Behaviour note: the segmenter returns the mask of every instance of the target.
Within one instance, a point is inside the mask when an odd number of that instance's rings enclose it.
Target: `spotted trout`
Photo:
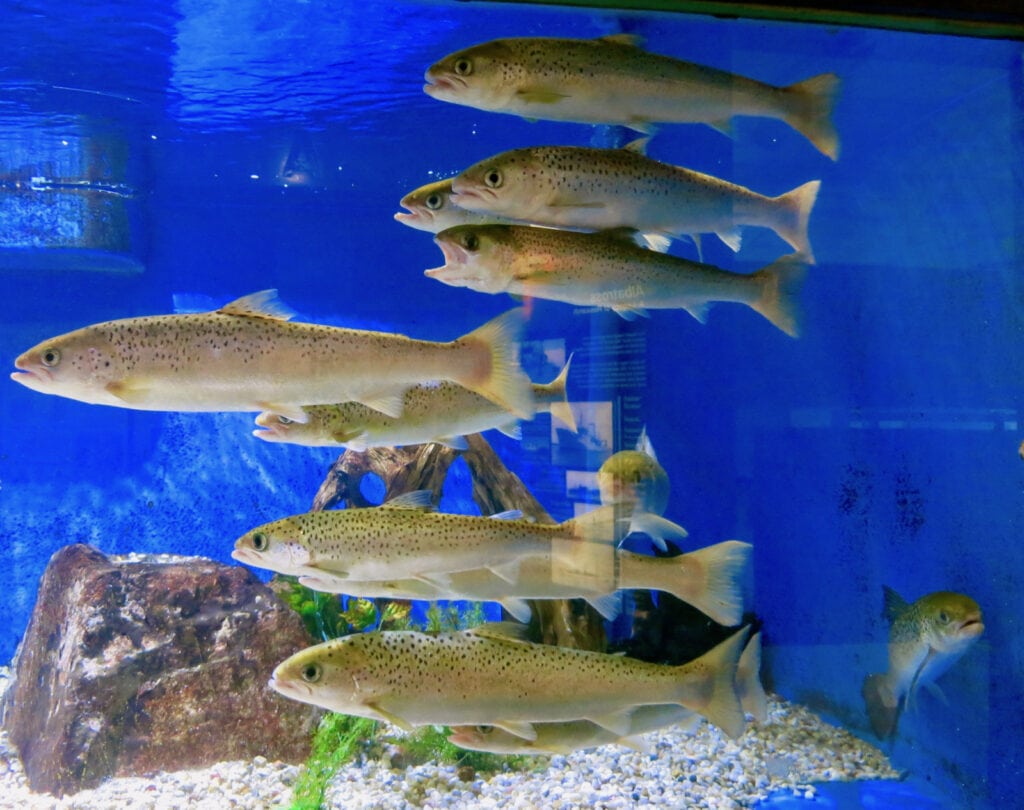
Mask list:
[[[252,434],[263,440],[311,446],[330,446],[362,451],[372,447],[394,447],[434,442],[458,449],[467,449],[465,435],[495,429],[514,438],[520,438],[521,430],[517,418],[491,400],[454,383],[441,382],[415,386],[407,390],[403,396],[401,417],[393,417],[357,402],[303,407],[308,419],[304,422],[295,422],[287,417],[271,412],[260,413],[255,420],[258,427]],[[558,376],[551,383],[532,385],[535,412],[550,412],[575,432],[575,420],[566,398],[566,381],[570,365],[568,361]]]
[[[984,630],[980,608],[974,600],[962,594],[942,591],[928,594],[910,605],[891,588],[883,587],[884,614],[891,624],[888,652],[889,667],[887,672],[867,675],[862,690],[872,728],[878,737],[884,739],[895,734],[900,713],[913,696],[917,688],[938,678],[976,642]]]
[[[802,134],[822,153],[835,160],[839,151],[839,139],[831,117],[840,82],[835,73],[822,74],[786,87],[773,86],[743,76],[645,51],[639,38],[625,33],[590,39],[531,37],[492,40],[448,55],[426,70],[424,92],[433,98],[483,110],[519,115],[525,118],[625,126],[649,134],[654,123],[704,123],[728,134],[733,116],[752,116],[780,120]]]
[[[757,226],[771,229],[812,263],[813,255],[808,235],[808,223],[821,181],[811,181],[779,197],[766,197],[747,188],[703,173],[655,160],[644,155],[645,138],[618,149],[566,146],[529,147],[507,151],[472,165],[452,180],[453,202],[460,207],[543,226],[592,231],[626,228],[672,237],[716,233],[734,252],[740,248],[742,226]]]
[[[349,635],[308,648],[288,658],[275,669],[269,685],[287,697],[338,712],[388,721],[405,728],[423,725],[493,725],[530,741],[538,737],[532,723],[588,720],[622,737],[630,732],[630,710],[641,705],[674,704],[700,714],[734,738],[743,733],[744,717],[734,686],[734,677],[747,632],[745,627],[695,661],[679,666],[656,664],[617,655],[532,643],[525,639],[525,625],[497,623],[459,632],[432,634],[410,631],[388,631]]]
[[[484,213],[475,212],[459,207],[452,202],[452,177],[447,179],[424,185],[408,193],[401,199],[400,204],[406,211],[394,214],[395,220],[415,229],[435,233],[450,227],[467,224],[503,223],[513,221],[506,218]]]
[[[521,310],[512,310],[463,337],[448,343],[415,340],[398,334],[289,322],[292,315],[277,300],[276,291],[269,290],[243,297],[213,312],[137,317],[99,323],[45,341],[18,357],[11,378],[31,389],[90,403],[157,411],[273,411],[300,422],[307,418],[301,406],[354,400],[397,417],[401,412],[403,392],[409,387],[432,380],[448,380],[459,383],[520,416],[533,415],[531,383],[519,366],[516,347],[523,320]]]
[[[288,517],[254,528],[237,540],[231,556],[240,561],[294,576],[328,573],[332,578],[357,581],[413,579],[450,588],[451,573],[485,568],[507,582],[515,582],[523,557],[547,555],[570,559],[579,547],[592,543],[609,548],[617,539],[614,515],[597,510],[559,524],[541,524],[523,520],[516,511],[489,517],[431,512],[430,491],[423,490],[405,494],[377,507],[314,511]],[[676,526],[665,519],[651,516],[652,525]]]
[[[806,264],[796,253],[752,274],[732,273],[710,265],[638,247],[628,233],[583,233],[515,225],[466,225],[445,230],[434,237],[446,260],[443,266],[425,271],[426,275],[451,286],[460,286],[487,293],[504,293],[609,309],[629,319],[647,313],[648,309],[682,308],[704,324],[710,304],[717,302],[746,304],[792,338],[799,335],[797,295],[806,273]]]

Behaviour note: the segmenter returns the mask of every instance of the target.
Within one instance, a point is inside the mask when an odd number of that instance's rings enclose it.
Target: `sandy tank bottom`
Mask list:
[[[705,722],[692,734],[672,728],[647,735],[649,754],[612,745],[566,756],[538,757],[532,771],[498,773],[462,781],[455,766],[421,765],[399,770],[382,761],[370,760],[340,768],[326,789],[324,807],[365,810],[404,810],[408,808],[605,808],[661,807],[682,808],[748,808],[773,792],[787,790],[806,798],[814,797],[813,782],[864,779],[900,779],[881,750],[826,722],[801,706],[769,697],[769,721],[764,726],[750,725],[742,738],[733,742]],[[162,773],[153,776],[110,779],[97,788],[59,799],[29,791],[21,762],[4,732],[0,732],[0,808],[27,810],[109,810],[121,808],[224,810],[230,808],[265,810],[289,807],[300,767],[264,760],[222,762],[204,769]],[[0,667],[0,698],[10,683],[10,669]]]

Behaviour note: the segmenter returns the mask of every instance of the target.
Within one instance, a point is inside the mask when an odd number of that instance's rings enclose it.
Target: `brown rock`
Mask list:
[[[313,642],[298,616],[247,570],[201,558],[173,558],[173,562],[121,561],[82,544],[65,547],[53,555],[42,578],[35,609],[13,665],[14,679],[3,705],[3,725],[20,752],[31,789],[61,795],[97,785],[103,778],[202,767],[221,761],[263,756],[270,760],[297,762],[306,760],[319,711],[276,695],[266,684],[275,665]]]

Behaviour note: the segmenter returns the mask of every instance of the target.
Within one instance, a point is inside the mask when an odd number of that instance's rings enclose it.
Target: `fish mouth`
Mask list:
[[[253,550],[246,548],[236,548],[231,551],[230,556],[237,561],[250,565],[261,567],[261,562],[256,554]]]
[[[405,225],[421,230],[427,229],[428,212],[424,211],[419,211],[409,208],[408,212],[397,212],[393,215],[395,220]]]
[[[18,357],[15,361],[15,367],[20,370],[10,373],[10,379],[34,390],[41,390],[49,383],[53,383],[53,375],[51,371],[43,366],[33,363],[24,357]]]
[[[266,441],[286,441],[287,427],[280,422],[276,414],[268,412],[262,412],[254,420],[258,428],[252,431],[252,435]]]
[[[968,636],[976,636],[981,634],[984,630],[984,625],[980,616],[968,618],[960,626],[959,631],[961,635]]]
[[[462,78],[448,72],[443,72],[433,65],[425,73],[423,90],[428,96],[437,97],[455,94],[460,90],[468,88],[467,82]]]

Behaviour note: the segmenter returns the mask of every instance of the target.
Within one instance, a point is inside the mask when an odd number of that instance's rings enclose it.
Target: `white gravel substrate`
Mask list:
[[[327,789],[324,806],[348,810],[389,810],[457,808],[549,808],[555,810],[590,807],[607,809],[636,807],[747,808],[772,792],[787,789],[801,795],[813,796],[812,782],[859,779],[898,779],[900,774],[892,769],[882,751],[831,725],[800,706],[773,699],[769,701],[769,723],[751,727],[739,741],[731,741],[705,723],[692,735],[671,728],[647,736],[652,752],[645,754],[613,746],[570,755],[538,758],[533,771],[501,773],[463,783],[453,766],[422,765],[399,771],[373,760],[340,769]],[[151,778],[113,778],[97,788],[59,799],[29,791],[20,760],[11,748],[5,732],[0,732],[0,808],[24,810],[109,810],[124,808],[155,810],[204,810],[288,808],[299,767],[257,759],[251,762],[225,762],[203,769],[158,774]],[[8,684],[9,670],[0,667],[0,696]]]

